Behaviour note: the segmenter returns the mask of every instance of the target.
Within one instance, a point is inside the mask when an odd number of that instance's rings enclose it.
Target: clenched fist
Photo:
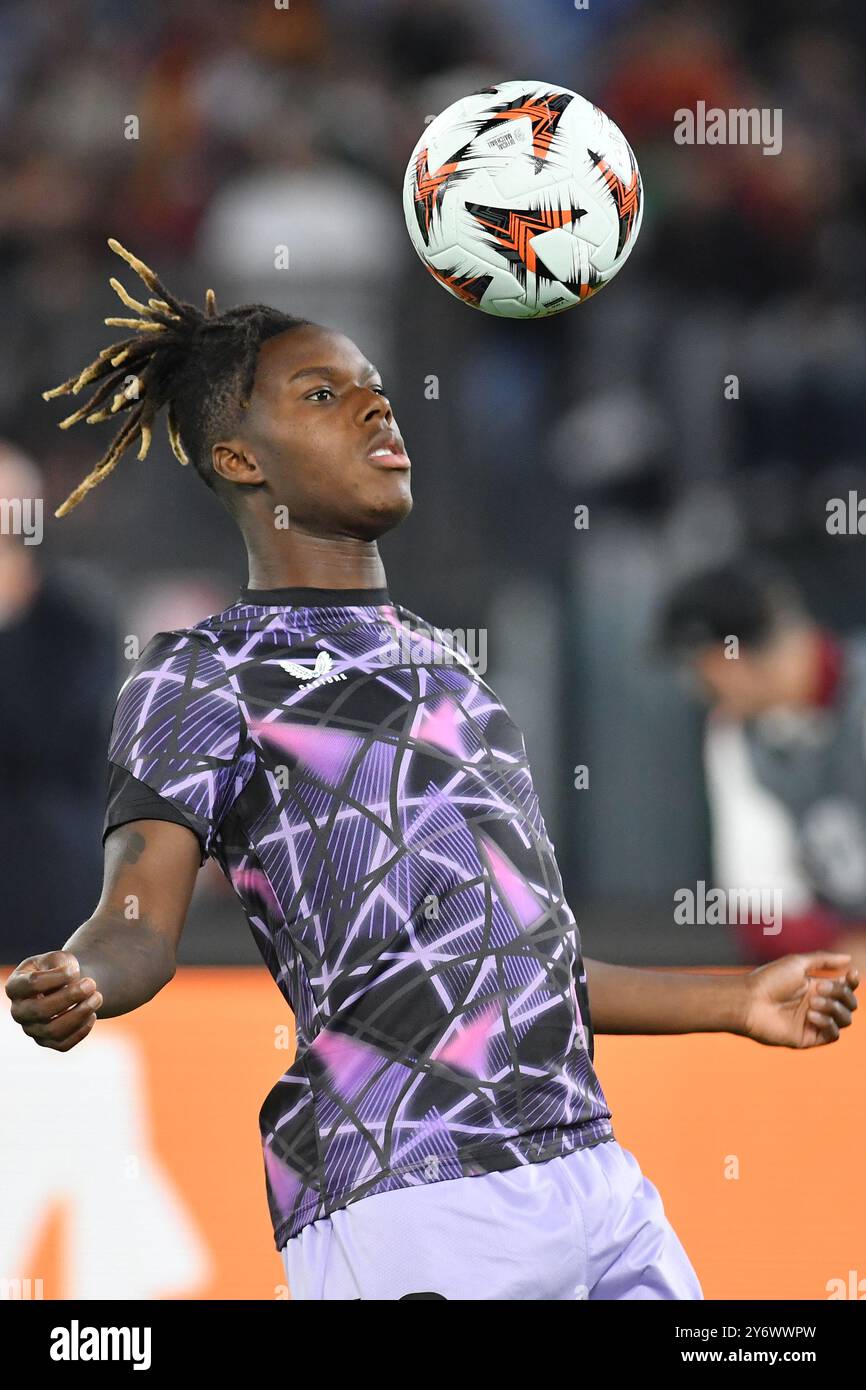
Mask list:
[[[62,1052],[68,1051],[89,1034],[103,1000],[94,980],[88,977],[81,978],[79,962],[73,954],[65,951],[54,951],[27,958],[19,964],[6,983],[5,990],[11,1002],[11,1016],[38,1045]]]

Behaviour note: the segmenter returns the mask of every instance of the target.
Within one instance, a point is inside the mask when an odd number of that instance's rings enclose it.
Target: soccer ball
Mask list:
[[[561,312],[591,297],[617,274],[634,246],[642,220],[642,186],[635,156],[616,125],[594,105],[571,90],[531,81],[506,81],[457,101],[429,122],[410,159],[403,186],[404,213],[412,243],[430,273],[458,299],[489,314],[529,319]]]

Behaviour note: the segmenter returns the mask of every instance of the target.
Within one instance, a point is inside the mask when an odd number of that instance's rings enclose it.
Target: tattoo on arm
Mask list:
[[[135,864],[138,860],[146,844],[145,838],[139,832],[133,832],[128,835],[125,841],[122,862],[126,864]]]

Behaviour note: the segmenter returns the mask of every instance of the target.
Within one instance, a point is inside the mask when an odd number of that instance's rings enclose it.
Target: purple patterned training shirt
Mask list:
[[[114,789],[105,832],[126,820],[156,816],[187,824],[230,879],[262,956],[296,1019],[297,1056],[264,1100],[260,1115],[267,1193],[277,1249],[309,1223],[369,1194],[536,1162],[613,1138],[611,1115],[593,1067],[593,1042],[580,940],[534,791],[522,734],[460,646],[379,590],[242,590],[238,603],[188,629],[160,633],[148,644],[118,696],[109,755]]]

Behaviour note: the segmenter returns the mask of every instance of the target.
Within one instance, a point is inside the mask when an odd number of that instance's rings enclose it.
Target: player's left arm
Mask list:
[[[859,972],[850,966],[850,955],[816,952],[788,955],[751,971],[712,974],[680,970],[639,969],[584,959],[593,1029],[596,1034],[668,1034],[698,1032],[731,1032],[765,1044],[804,1048],[837,1041],[842,1028],[849,1026],[857,1006],[855,992],[859,984]]]

